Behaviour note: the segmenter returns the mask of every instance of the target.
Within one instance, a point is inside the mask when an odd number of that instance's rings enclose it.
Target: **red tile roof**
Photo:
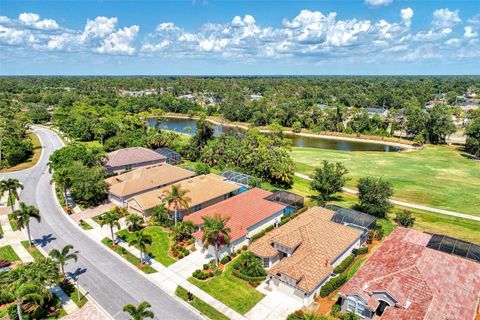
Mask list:
[[[108,153],[107,157],[109,158],[104,161],[104,165],[107,167],[115,167],[128,165],[147,162],[156,162],[165,161],[166,157],[157,153],[154,151],[146,148],[140,147],[133,147],[131,148],[127,148],[121,149]]]
[[[463,258],[425,247],[431,236],[420,232],[403,228],[396,228],[390,236],[360,269],[354,277],[340,289],[340,295],[357,295],[367,301],[367,307],[374,311],[377,307],[379,302],[371,296],[373,292],[386,292],[398,302],[398,307],[387,307],[380,319],[430,319],[434,320],[455,319],[474,319],[480,296],[480,264]]]
[[[246,235],[249,228],[262,221],[287,208],[283,205],[264,199],[273,193],[260,189],[254,188],[238,195],[206,208],[191,214],[184,218],[184,221],[190,221],[197,225],[203,224],[202,216],[212,217],[219,213],[223,217],[230,217],[226,225],[231,228],[230,237],[230,241],[234,241]],[[194,233],[194,237],[202,238],[202,231]]]

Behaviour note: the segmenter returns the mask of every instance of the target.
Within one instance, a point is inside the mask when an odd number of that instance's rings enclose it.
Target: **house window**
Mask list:
[[[353,298],[347,298],[347,309],[349,312],[354,311],[355,311],[356,302],[355,301]]]
[[[202,209],[202,205],[200,204],[195,206],[194,207],[194,212],[198,211]]]
[[[357,314],[362,315],[364,314],[365,306],[365,304],[363,302],[359,301],[357,301],[356,312]]]
[[[270,264],[270,259],[268,258],[263,258],[263,267],[265,268],[269,268]]]
[[[128,171],[132,170],[132,165],[130,164],[125,166],[125,170]]]

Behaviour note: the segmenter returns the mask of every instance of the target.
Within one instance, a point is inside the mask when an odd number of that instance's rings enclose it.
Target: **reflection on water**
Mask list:
[[[287,137],[292,140],[292,145],[298,147],[306,147],[327,149],[351,151],[381,151],[386,152],[399,151],[401,148],[394,146],[373,143],[352,141],[348,141],[326,138],[307,137],[288,134]],[[156,121],[159,128],[161,128],[176,131],[181,133],[192,134],[196,131],[196,121],[189,119],[183,119],[168,118],[159,124],[155,119],[149,119],[147,124],[151,127],[155,126]],[[222,126],[212,124],[215,131],[215,136],[219,136],[222,131]]]

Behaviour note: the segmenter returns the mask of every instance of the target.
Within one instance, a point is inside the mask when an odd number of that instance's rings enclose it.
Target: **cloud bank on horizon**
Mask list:
[[[70,29],[56,21],[33,12],[24,12],[15,17],[0,16],[0,48],[5,52],[21,51],[58,54],[63,53],[114,56],[136,56],[146,59],[175,57],[179,59],[199,59],[254,63],[287,59],[294,59],[310,63],[341,58],[351,63],[361,62],[370,63],[377,61],[394,62],[423,61],[441,61],[446,58],[456,60],[480,58],[480,12],[463,18],[457,9],[439,8],[432,11],[429,25],[420,31],[411,29],[416,17],[413,8],[405,7],[398,12],[397,18],[390,21],[383,19],[339,19],[336,12],[323,12],[304,9],[291,19],[285,17],[278,26],[259,25],[253,15],[234,16],[228,23],[205,23],[196,30],[188,30],[170,21],[160,21],[154,30],[140,30],[141,21],[129,26],[121,26],[118,17],[97,16],[87,19],[82,29]],[[365,4],[372,7],[387,6],[394,0],[365,0]]]

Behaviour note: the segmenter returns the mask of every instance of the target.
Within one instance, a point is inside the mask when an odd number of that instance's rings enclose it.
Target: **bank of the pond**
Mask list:
[[[358,135],[350,135],[342,133],[329,133],[320,134],[307,131],[307,132],[294,133],[290,128],[285,128],[284,132],[288,138],[292,139],[294,146],[301,147],[309,147],[338,150],[359,151],[385,151],[385,152],[415,149],[408,140],[403,140],[395,138],[381,137]],[[167,114],[163,117],[166,118],[167,122],[164,126],[169,129],[184,133],[194,133],[195,122],[200,118],[197,116],[190,116],[178,114]],[[222,127],[237,128],[245,130],[252,127],[245,123],[232,123],[220,118],[212,117],[207,117],[206,120],[213,124],[215,129],[215,134],[220,135]],[[263,133],[271,132],[265,127],[258,127],[259,131]],[[149,125],[154,125],[156,119],[149,119]],[[175,123],[171,120],[186,120],[183,122],[179,122]],[[184,130],[187,126],[191,128],[188,132]]]

